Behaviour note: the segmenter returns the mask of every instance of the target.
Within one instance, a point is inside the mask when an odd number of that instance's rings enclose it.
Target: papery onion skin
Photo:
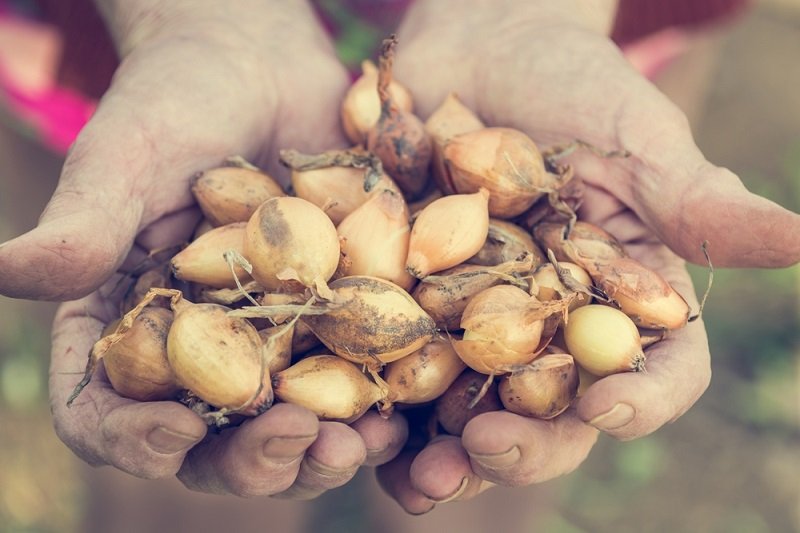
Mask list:
[[[492,217],[512,218],[526,211],[535,201],[557,185],[556,179],[546,172],[542,156],[534,142],[522,132],[509,128],[491,127],[455,136],[448,141],[443,150],[445,165],[453,187],[457,193],[472,193],[483,187],[490,191],[489,211]]]
[[[488,206],[489,194],[484,188],[473,194],[462,194],[446,196],[434,201],[423,209],[417,217],[412,228],[406,267],[411,274],[420,279],[431,273],[440,271],[458,265],[479,251],[485,242],[488,234],[489,222]]]
[[[498,394],[505,408],[511,412],[525,416],[548,420],[554,418],[567,409],[577,394],[579,379],[577,368],[571,355],[563,354],[545,354],[528,365],[521,366],[500,379]]]
[[[691,309],[685,299],[658,273],[648,268],[632,258],[626,257],[606,262],[596,262],[590,266],[590,274],[599,288],[604,291],[637,326],[652,329],[677,329],[687,325]]]
[[[330,287],[334,294],[334,303],[341,306],[325,314],[306,316],[301,318],[321,341],[336,354],[348,360],[373,366],[391,362],[409,354],[431,341],[435,333],[435,322],[426,314],[406,291],[391,282],[368,276],[349,276],[331,282]]]
[[[367,133],[375,126],[381,114],[381,105],[375,88],[378,82],[378,71],[373,62],[366,60],[361,63],[362,74],[347,91],[341,106],[341,117],[344,130],[347,137],[353,144],[361,144],[365,142]],[[393,102],[401,109],[408,112],[413,112],[413,100],[409,90],[393,79],[388,88]]]
[[[481,119],[462,103],[455,93],[451,92],[440,105],[429,117],[425,123],[425,128],[431,136],[433,142],[432,173],[438,187],[446,194],[453,194],[457,192],[453,186],[444,161],[443,151],[447,141],[457,135],[481,129],[485,127]]]
[[[167,359],[167,335],[173,320],[173,313],[167,309],[152,306],[146,308],[134,319],[132,327],[123,334],[123,338],[112,345],[103,356],[104,367],[112,386],[120,395],[139,401],[151,401],[166,400],[174,398],[180,387]]]
[[[450,341],[446,338],[439,338],[432,341],[413,353],[387,365],[384,370],[383,377],[390,391],[390,399],[394,402],[417,404],[434,400],[445,392],[466,367],[452,347]]]
[[[384,399],[386,394],[353,364],[334,355],[318,355],[305,358],[283,371],[272,376],[272,386],[276,397],[284,401],[305,407],[315,413],[320,419],[338,421],[349,423],[360,417],[375,403]]]
[[[245,233],[246,223],[240,222],[215,228],[200,236],[172,258],[171,265],[174,276],[179,279],[197,283],[215,288],[232,288],[237,286],[230,267],[224,257],[225,252],[232,250],[242,253],[245,247]],[[251,276],[239,265],[233,265],[237,276],[242,283],[249,281]]]
[[[619,310],[605,305],[588,305],[577,309],[570,313],[564,332],[564,338],[568,351],[579,365],[592,374],[602,377],[617,373],[629,371],[644,371],[645,356],[641,346],[639,332],[632,320]]]
[[[261,171],[233,166],[212,169],[202,172],[193,177],[191,181],[191,190],[207,220],[214,226],[221,226],[237,222],[247,222],[259,205],[270,198],[285,195],[283,189],[272,177]]]
[[[506,366],[530,363],[537,355],[544,328],[544,319],[529,316],[532,297],[517,287],[506,285],[499,285],[486,289],[472,298],[463,313],[461,323],[464,332],[462,340],[453,340],[453,345],[462,360],[472,369],[485,374],[501,373]]]
[[[228,316],[229,308],[215,304],[195,304],[182,300],[175,306],[175,319],[167,337],[168,359],[180,384],[214,407],[234,410],[246,415],[257,415],[271,405],[272,393],[269,383],[269,374],[262,366],[262,341],[255,327],[247,320]],[[258,380],[263,374],[265,381]]]
[[[281,197],[268,200],[257,209],[247,224],[244,245],[244,256],[252,265],[252,277],[268,290],[282,290],[298,291],[304,287],[319,288],[329,280],[338,266],[340,254],[339,238],[334,225],[325,213],[308,201],[294,197]]]

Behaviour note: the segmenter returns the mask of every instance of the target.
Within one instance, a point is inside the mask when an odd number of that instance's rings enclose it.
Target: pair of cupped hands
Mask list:
[[[285,180],[286,172],[277,165],[277,151],[289,147],[310,153],[345,146],[337,110],[350,80],[308,6],[300,0],[274,4],[247,0],[232,5],[211,1],[139,2],[105,2],[104,13],[123,60],[96,113],[70,150],[57,189],[34,230],[0,246],[0,293],[19,298],[64,300],[53,325],[50,395],[55,428],[61,439],[82,459],[93,465],[110,465],[144,479],[176,476],[190,489],[243,496],[271,495],[308,500],[347,482],[362,465],[375,466],[383,489],[409,513],[425,513],[439,502],[469,499],[493,484],[520,486],[544,481],[573,471],[586,457],[601,431],[622,440],[639,438],[678,418],[700,397],[710,381],[710,355],[701,319],[647,349],[647,372],[611,375],[593,384],[573,408],[550,422],[499,411],[474,417],[461,437],[439,436],[420,450],[404,450],[409,430],[402,413],[385,420],[372,411],[354,423],[322,422],[304,408],[283,403],[233,429],[211,434],[199,416],[177,402],[140,403],[116,395],[101,370],[69,409],[65,404],[103,327],[119,315],[113,289],[121,274],[142,263],[149,251],[187,241],[200,216],[189,191],[189,177],[238,153]],[[617,235],[632,256],[658,271],[697,309],[698,303],[682,259],[705,264],[700,244],[706,241],[715,266],[781,267],[800,259],[799,216],[747,191],[733,173],[708,163],[695,145],[685,116],[627,63],[590,14],[565,2],[478,2],[417,0],[401,24],[394,76],[414,94],[416,111],[424,120],[451,90],[489,124],[519,128],[544,147],[579,138],[603,149],[627,149],[631,157],[603,159],[579,151],[568,159],[588,187],[579,216]]]

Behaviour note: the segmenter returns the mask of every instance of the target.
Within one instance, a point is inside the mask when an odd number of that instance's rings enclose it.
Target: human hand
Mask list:
[[[488,124],[514,127],[527,133],[543,148],[579,138],[605,150],[626,149],[631,158],[601,159],[589,153],[574,153],[568,160],[587,187],[579,217],[606,229],[621,240],[631,256],[661,273],[686,299],[695,313],[699,307],[681,257],[705,265],[701,244],[707,240],[709,253],[716,266],[783,267],[800,260],[800,217],[748,192],[733,173],[708,163],[695,145],[684,114],[629,65],[603,31],[612,18],[601,16],[600,3],[575,1],[553,3],[509,0],[489,3],[416,1],[399,33],[399,47],[395,68],[396,78],[411,90],[420,116],[427,117],[452,90]],[[574,409],[551,421],[533,420],[502,411],[477,416],[466,427],[461,439],[446,437],[432,442],[415,457],[408,451],[378,471],[382,485],[410,513],[429,511],[437,500],[466,499],[486,488],[488,482],[518,486],[543,481],[576,469],[594,443],[598,429],[622,440],[644,436],[683,414],[701,395],[710,381],[710,358],[703,324],[699,319],[647,349],[647,372],[616,374],[597,381],[579,400]]]
[[[233,430],[206,436],[206,425],[192,411],[175,402],[136,402],[116,395],[101,369],[70,409],[65,404],[104,325],[119,316],[113,293],[116,278],[101,286],[117,271],[127,272],[141,264],[149,251],[187,241],[200,217],[189,191],[189,178],[196,172],[219,164],[227,156],[239,153],[279,177],[277,150],[292,147],[311,152],[341,145],[337,109],[348,80],[305,1],[282,1],[280,9],[252,0],[229,5],[211,0],[170,2],[106,0],[100,3],[123,60],[110,88],[69,153],[57,188],[36,229],[0,247],[0,292],[13,297],[59,300],[87,297],[61,305],[54,324],[50,383],[51,405],[57,434],[79,456],[93,465],[109,464],[139,477],[154,478],[175,475],[193,489],[242,495],[278,494],[306,499],[347,481],[362,462],[376,463],[389,458],[402,442],[405,426],[400,416],[386,422],[373,415],[351,426],[329,422],[319,423],[313,414],[296,406],[281,405]]]

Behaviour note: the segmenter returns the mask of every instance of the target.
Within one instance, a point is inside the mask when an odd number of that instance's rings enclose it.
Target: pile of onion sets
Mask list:
[[[644,347],[686,324],[691,315],[687,302],[657,273],[630,257],[616,237],[574,215],[582,200],[582,182],[558,158],[573,145],[542,150],[523,131],[487,125],[452,92],[424,123],[414,112],[412,94],[391,75],[397,40],[385,39],[376,65],[368,61],[341,104],[341,121],[353,148],[312,154],[283,149],[279,161],[291,171],[289,188],[238,156],[191,178],[191,191],[204,216],[188,244],[133,274],[124,289],[119,319],[111,324],[92,348],[84,377],[68,402],[74,402],[102,362],[111,385],[120,395],[139,401],[180,401],[214,424],[224,427],[264,412],[277,402],[296,403],[314,412],[321,420],[352,422],[372,408],[387,416],[394,410],[426,405],[431,433],[460,434],[467,422],[479,413],[502,410],[548,420],[566,411],[588,385],[613,373],[644,371],[647,364]],[[626,157],[622,151],[597,157]]]

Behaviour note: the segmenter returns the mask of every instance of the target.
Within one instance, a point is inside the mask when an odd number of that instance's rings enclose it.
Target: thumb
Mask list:
[[[632,155],[628,159],[599,161],[593,155],[583,154],[573,157],[576,172],[593,184],[611,191],[654,231],[659,238],[681,257],[698,264],[706,264],[701,246],[706,242],[709,255],[716,267],[787,267],[800,261],[800,216],[765,198],[749,192],[738,177],[730,170],[712,165],[705,158],[694,142],[687,119],[679,109],[647,82],[639,80],[635,98],[631,98],[617,111],[615,125],[619,144]]]
[[[0,294],[17,298],[52,300],[74,299],[87,294],[99,287],[119,266],[133,243],[143,211],[143,204],[131,188],[131,183],[119,177],[121,162],[106,150],[110,148],[104,145],[101,152],[97,142],[106,128],[105,112],[99,110],[98,114],[82,132],[70,151],[56,190],[41,216],[37,227],[27,233],[0,245]]]

